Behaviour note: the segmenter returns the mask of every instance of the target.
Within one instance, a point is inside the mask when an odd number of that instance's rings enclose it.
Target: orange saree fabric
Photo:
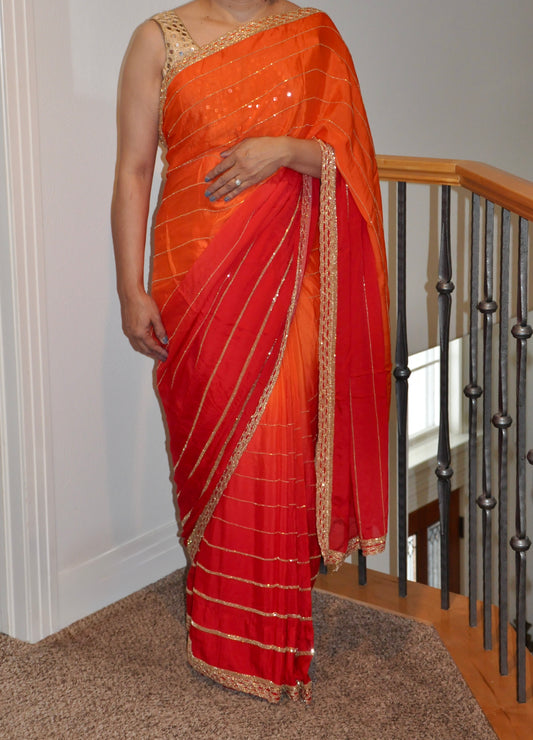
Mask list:
[[[152,290],[169,336],[169,358],[158,367],[158,387],[167,419],[183,540],[192,561],[187,582],[190,663],[198,670],[228,686],[276,701],[285,693],[294,698],[310,698],[309,669],[313,653],[311,593],[320,558],[336,566],[356,547],[370,554],[384,547],[387,519],[387,421],[389,394],[388,302],[378,180],[370,135],[351,58],[332,22],[322,12],[305,10],[252,22],[200,49],[191,41],[189,53],[172,64],[163,83],[161,133],[167,148],[168,171],[155,228]],[[205,196],[205,176],[226,148],[248,136],[284,136],[319,139],[323,150],[322,182],[285,169],[230,202],[210,202]]]

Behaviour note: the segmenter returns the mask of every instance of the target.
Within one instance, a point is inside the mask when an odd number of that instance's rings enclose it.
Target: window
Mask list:
[[[408,428],[411,444],[416,443],[429,436],[437,436],[439,424],[440,382],[440,347],[434,347],[409,356],[409,365],[411,373],[409,380]],[[463,338],[458,338],[449,343],[449,412],[450,432],[451,436],[462,435],[464,427],[463,414],[462,352]]]

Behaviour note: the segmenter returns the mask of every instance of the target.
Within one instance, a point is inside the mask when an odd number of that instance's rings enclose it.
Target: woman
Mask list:
[[[309,668],[313,653],[311,591],[321,559],[337,567],[355,548],[369,554],[384,548],[387,516],[387,419],[389,395],[388,300],[378,178],[371,139],[350,54],[327,15],[283,0],[195,0],[175,10],[160,14],[138,28],[127,51],[119,92],[119,147],[112,220],[124,331],[135,349],[158,361],[158,388],[167,420],[184,544],[191,562],[187,581],[188,655],[193,668],[225,685],[275,701],[284,695],[310,700]],[[150,188],[159,136],[169,165],[155,226],[151,294],[144,290],[143,257]]]

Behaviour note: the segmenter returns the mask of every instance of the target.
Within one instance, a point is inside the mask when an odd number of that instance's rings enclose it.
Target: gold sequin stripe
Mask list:
[[[300,457],[303,457],[304,453],[302,452],[271,452],[260,450],[255,450],[251,449],[248,450],[249,454],[260,455],[264,456],[289,458],[292,459]],[[290,426],[288,425],[271,425],[275,427],[282,426]],[[267,425],[260,423],[259,426],[262,427],[267,426]],[[292,423],[291,426],[295,426]]]
[[[282,647],[275,645],[266,644],[256,640],[245,638],[241,636],[232,634],[209,628],[200,625],[192,619],[190,621],[190,626],[202,632],[216,636],[228,640],[255,646],[265,650],[273,651],[281,653],[289,653],[298,656],[314,656],[314,649],[306,651],[301,651],[294,647]]]
[[[304,504],[300,505],[294,504],[267,504],[250,500],[243,499],[230,495],[226,495],[225,498],[226,500],[230,500],[263,508],[279,509],[292,510],[300,510],[304,509],[308,511],[312,511],[314,510]],[[241,477],[239,474],[235,473],[233,477]]]
[[[162,278],[154,279],[151,280],[151,286],[164,282],[168,282],[173,281],[172,284],[173,286],[175,279],[187,275],[189,270],[184,270],[186,271],[171,274],[166,276]],[[160,253],[161,255],[165,253]]]
[[[298,590],[302,592],[312,591],[310,587],[302,587],[298,585],[268,584],[262,583],[236,576],[234,576],[223,573],[210,570],[200,563],[194,565],[209,574],[232,580],[249,584],[261,588],[273,588],[285,590]]]
[[[275,479],[271,479],[252,476],[241,473],[234,473],[235,477],[242,478],[247,480],[251,480],[264,483],[281,484],[279,483],[292,485],[305,482],[304,478]]]
[[[272,531],[263,530],[237,523],[233,521],[228,521],[217,515],[213,515],[212,519],[219,521],[224,524],[246,530],[265,535],[272,535],[279,536],[279,535],[295,537],[295,538],[302,537],[306,537],[310,538],[317,535],[311,532],[301,532],[293,531],[295,532]]]
[[[215,549],[244,557],[248,557],[260,560],[264,562],[294,563],[297,565],[308,565],[313,560],[320,558],[322,555],[317,555],[309,556],[308,561],[301,561],[296,558],[285,559],[278,556],[272,557],[265,557],[250,553],[240,551],[228,548],[213,544],[204,536],[202,542],[206,545]]]
[[[352,388],[350,383],[349,397],[350,399],[350,413],[351,435],[351,439],[352,443],[351,447],[353,468],[354,472],[354,478],[355,498],[358,530],[362,532],[362,519],[360,507],[358,468],[355,447],[355,422],[353,416],[353,409]]]
[[[163,221],[159,221],[154,228],[159,229],[170,223],[174,223],[179,220],[191,216],[196,216],[201,219],[206,213],[212,213],[212,208],[208,205],[203,206],[186,212],[180,213],[176,216],[167,219]],[[220,206],[217,210],[219,214],[222,212],[228,212],[232,210],[235,205],[232,203],[228,203]],[[205,184],[200,182],[195,185],[198,187],[205,187]],[[158,253],[159,256],[162,253]]]
[[[188,661],[191,666],[201,674],[231,689],[254,695],[273,703],[279,702],[285,693],[293,700],[303,699],[306,703],[310,703],[312,690],[311,683],[304,684],[298,681],[296,685],[278,685],[270,680],[215,667],[194,656],[192,652],[191,642],[189,638],[187,647]]]
[[[231,608],[253,613],[268,618],[289,619],[293,619],[301,621],[312,621],[312,617],[295,614],[283,614],[276,612],[269,613],[257,609],[211,597],[195,588],[191,590],[187,588],[186,593],[191,596],[195,595],[207,601]]]
[[[303,180],[301,205],[300,240],[298,249],[296,273],[293,292],[275,366],[269,381],[266,385],[257,407],[235,449],[226,469],[222,475],[210,500],[206,505],[187,543],[187,548],[192,561],[194,560],[205,529],[231,477],[235,471],[243,453],[253,436],[266,407],[274,386],[277,381],[286,347],[291,324],[300,290],[305,268],[307,249],[307,245],[309,238],[312,195],[312,177],[304,175]]]
[[[337,239],[336,186],[336,163],[334,150],[331,146],[319,140],[322,151],[322,171],[320,197],[320,217],[319,221],[320,243],[320,308],[319,331],[319,418],[316,454],[317,498],[317,529],[321,550],[326,562],[330,562],[330,552],[329,535],[331,523],[331,503],[333,476],[334,428],[335,422],[335,367],[337,312]]]
[[[159,206],[159,209],[164,204],[174,198],[178,198],[189,191],[194,191],[201,185],[206,186],[202,183],[194,182],[189,182],[181,187],[173,189],[172,191],[165,194],[161,199]],[[180,168],[175,167],[171,169],[169,167],[166,171],[167,179],[169,174],[179,171]],[[189,164],[193,161],[197,161],[204,157],[197,157],[184,163],[180,166],[183,167]],[[210,234],[204,237],[199,236],[196,238],[209,238],[213,235]],[[154,227],[159,228],[158,223]]]

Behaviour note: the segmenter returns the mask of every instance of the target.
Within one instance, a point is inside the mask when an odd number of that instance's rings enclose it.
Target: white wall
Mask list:
[[[530,128],[533,112],[533,97],[528,79],[533,62],[533,4],[528,0],[509,0],[503,3],[498,0],[449,0],[439,3],[434,0],[381,0],[375,3],[364,0],[324,0],[320,5],[330,14],[349,43],[357,67],[378,153],[446,157],[480,160],[529,179],[533,179],[533,151]]]
[[[132,352],[121,332],[118,303],[115,294],[109,216],[115,153],[115,106],[116,86],[122,57],[134,26],[159,8],[155,2],[98,2],[43,0],[34,4],[37,35],[39,98],[43,191],[50,352],[51,402],[53,410],[54,464],[56,491],[60,618],[62,624],[93,608],[91,590],[103,601],[112,600],[185,563],[178,545],[164,430],[153,389],[152,362]],[[83,603],[79,583],[96,581]]]
[[[43,391],[49,411],[47,467],[52,482],[48,500],[54,515],[51,569],[53,611],[52,628],[59,628],[185,563],[178,546],[168,460],[160,411],[152,387],[152,363],[132,352],[121,334],[118,303],[115,296],[109,218],[115,147],[115,90],[121,59],[134,26],[162,7],[157,0],[19,0],[1,0],[2,7],[26,8],[34,14],[29,27],[35,55],[33,113],[38,139],[30,143],[36,153],[42,230],[39,245],[44,270],[40,287],[45,300],[46,384]],[[456,0],[441,4],[428,0],[386,0],[376,3],[348,0],[324,0],[321,5],[335,19],[353,52],[379,152],[481,159],[527,177],[533,177],[533,151],[526,138],[526,128],[533,117],[533,105],[529,91],[533,49],[530,43],[533,12],[530,0],[472,3]],[[7,490],[4,482],[3,500],[23,495],[23,491]],[[12,80],[18,69],[7,67],[3,73]],[[4,360],[14,348],[4,345]],[[10,382],[6,374],[0,380],[5,388]]]

